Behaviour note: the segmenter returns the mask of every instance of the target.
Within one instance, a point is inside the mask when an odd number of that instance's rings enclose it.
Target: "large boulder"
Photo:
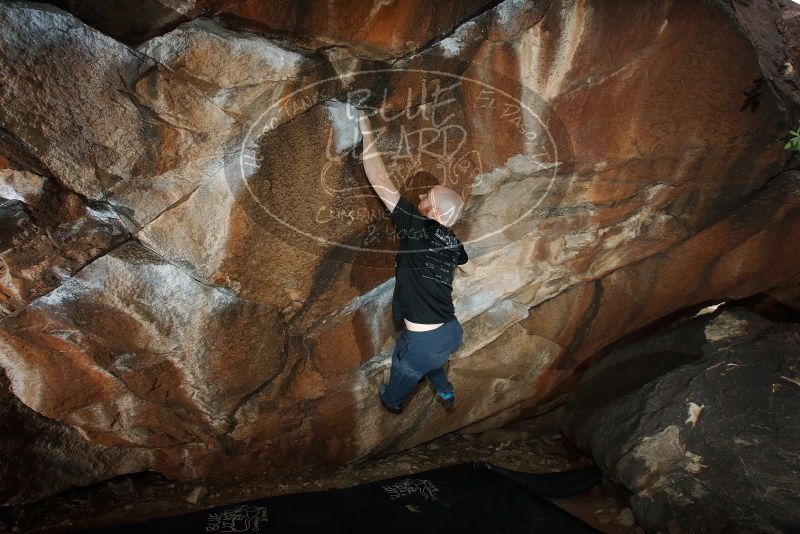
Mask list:
[[[0,4],[0,125],[38,165],[5,182],[18,212],[34,209],[38,182],[58,185],[45,197],[109,209],[128,234],[89,232],[108,240],[66,239],[67,257],[78,259],[45,284],[33,274],[61,264],[56,254],[44,267],[19,267],[37,292],[19,289],[0,324],[0,360],[15,398],[51,421],[74,428],[82,439],[138,459],[125,465],[185,477],[346,461],[411,446],[492,416],[500,424],[548,398],[601,348],[663,316],[709,300],[743,297],[797,281],[800,259],[788,245],[800,229],[800,174],[789,169],[780,139],[797,109],[791,87],[764,79],[764,60],[756,14],[781,14],[769,3],[741,23],[743,15],[708,3],[523,2],[507,0],[463,23],[443,39],[413,26],[412,44],[371,40],[369,27],[334,47],[274,39],[231,17],[187,17],[132,49],[54,7],[26,3]],[[426,388],[416,392],[403,416],[390,419],[375,400],[375,389],[386,377],[396,330],[390,319],[395,243],[387,213],[366,182],[350,117],[338,112],[340,100],[353,100],[371,111],[389,171],[408,197],[440,181],[467,198],[466,216],[455,228],[477,266],[476,275],[456,278],[453,295],[466,340],[449,367],[462,409],[444,413]],[[322,41],[338,40],[324,32],[348,28],[348,12],[335,7],[333,22],[307,22],[299,12],[295,27]],[[49,234],[81,209],[56,211],[50,222],[21,222],[14,235]],[[479,4],[457,9],[424,4],[442,29]],[[53,460],[54,489],[89,480],[72,478]],[[91,478],[114,476],[121,469],[98,465]],[[762,78],[757,107],[745,95]],[[17,502],[42,493],[20,486]]]
[[[800,326],[792,323],[774,323],[745,308],[725,306],[718,311],[678,322],[624,348],[615,350],[589,371],[579,385],[564,426],[567,435],[592,457],[610,478],[631,491],[630,502],[639,523],[652,532],[792,532],[800,528],[800,516],[795,499],[800,489],[800,395]]]

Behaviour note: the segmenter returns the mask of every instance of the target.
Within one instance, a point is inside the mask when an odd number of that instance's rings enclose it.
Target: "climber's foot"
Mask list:
[[[396,415],[401,413],[403,409],[403,404],[401,403],[397,405],[393,405],[387,404],[384,400],[383,396],[386,389],[386,384],[383,384],[379,387],[378,394],[382,404],[387,411]]]
[[[455,397],[454,393],[453,391],[445,393],[437,392],[437,397],[448,411],[454,409],[454,405]]]

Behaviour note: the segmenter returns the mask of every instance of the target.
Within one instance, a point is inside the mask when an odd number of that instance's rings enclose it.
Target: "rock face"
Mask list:
[[[29,301],[52,290],[93,259],[125,241],[131,235],[108,203],[89,200],[62,186],[56,181],[43,175],[42,170],[13,156],[16,147],[0,138],[0,154],[6,155],[0,165],[0,218],[2,222],[0,274],[1,278],[0,315],[4,316],[22,307]]]
[[[133,459],[113,465],[96,462],[87,478],[54,458],[40,487],[1,487],[12,503],[34,498],[46,491],[144,468],[183,478],[353,460],[413,445],[490,417],[500,423],[548,398],[594,354],[629,333],[683,308],[797,284],[800,259],[791,246],[800,228],[800,177],[780,140],[799,115],[794,71],[787,67],[773,80],[772,54],[793,65],[794,50],[767,28],[779,19],[790,30],[795,11],[774,1],[748,6],[694,2],[505,2],[374,2],[374,17],[351,32],[358,11],[350,1],[260,13],[258,3],[148,2],[141,4],[143,28],[105,9],[117,3],[82,2],[81,20],[55,7],[22,2],[0,4],[0,125],[2,129],[2,303],[0,362],[16,401],[41,415],[41,425]],[[386,379],[396,328],[390,321],[395,240],[388,214],[367,183],[348,119],[332,112],[336,100],[355,102],[372,113],[379,146],[394,180],[408,198],[438,182],[463,193],[468,209],[455,229],[478,268],[472,277],[457,276],[453,296],[466,341],[451,360],[450,377],[459,391],[460,410],[449,414],[440,409],[427,388],[418,389],[402,418],[389,418],[375,399],[376,387]]]
[[[201,15],[216,14],[227,17],[231,24],[245,27],[271,37],[287,37],[307,47],[321,47],[335,45],[349,45],[363,52],[386,56],[400,56],[416,51],[429,42],[450,32],[462,21],[497,3],[497,0],[445,0],[435,3],[419,0],[365,2],[358,0],[340,0],[332,3],[327,0],[274,0],[267,3],[257,0],[151,0],[136,3],[96,0],[60,0],[55,3],[68,9],[92,26],[126,43],[136,44]]]
[[[665,328],[654,335],[608,355],[583,378],[565,424],[566,431],[579,446],[592,455],[605,473],[631,491],[631,504],[638,522],[649,531],[690,532],[792,532],[800,528],[800,516],[796,504],[800,463],[800,326],[792,323],[773,323],[746,308],[726,308]]]
[[[9,382],[3,373],[0,377],[0,426],[3,438],[0,442],[0,453],[3,457],[0,467],[0,476],[3,481],[0,497],[3,503],[10,505],[45,496],[78,485],[89,484],[98,480],[123,474],[145,470],[153,461],[152,454],[146,449],[132,449],[102,446],[87,440],[78,429],[49,419],[23,405],[9,389]],[[52,470],[55,465],[58,470],[58,476],[53,476]]]

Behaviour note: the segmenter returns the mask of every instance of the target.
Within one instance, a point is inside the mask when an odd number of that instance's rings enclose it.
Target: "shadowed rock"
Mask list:
[[[631,491],[631,505],[639,523],[649,531],[718,532],[790,532],[800,526],[800,518],[792,495],[797,493],[798,448],[800,368],[800,328],[794,324],[773,323],[744,308],[724,308],[715,313],[681,322],[622,349],[612,352],[583,378],[564,424],[568,436],[595,459],[606,474]]]

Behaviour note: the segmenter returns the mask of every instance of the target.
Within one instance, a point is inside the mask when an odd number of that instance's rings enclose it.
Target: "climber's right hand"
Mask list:
[[[371,131],[371,123],[369,117],[361,110],[357,109],[359,126],[361,130],[362,134],[367,133]]]

